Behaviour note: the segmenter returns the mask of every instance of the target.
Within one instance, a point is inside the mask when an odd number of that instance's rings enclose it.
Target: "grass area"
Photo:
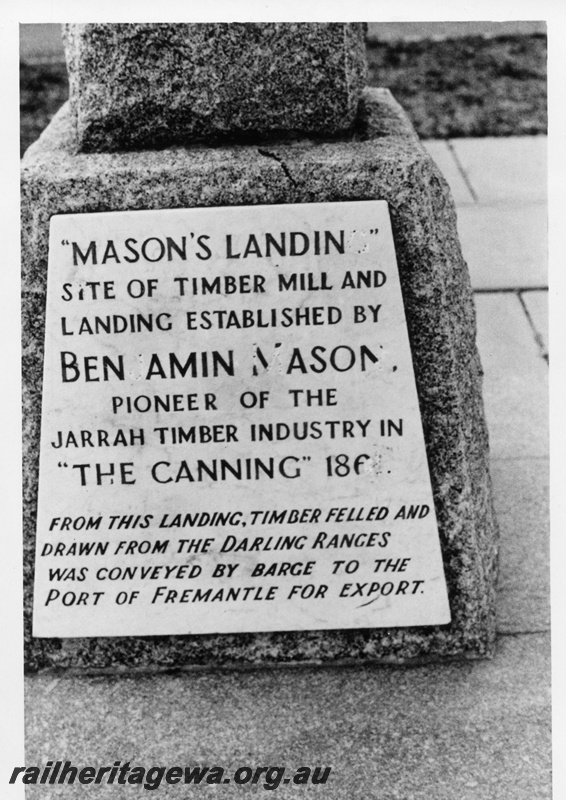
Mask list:
[[[20,66],[20,154],[22,155],[30,144],[37,139],[52,117],[68,97],[68,83],[66,67],[64,63],[53,63],[42,65],[31,65],[23,63]]]
[[[417,131],[422,138],[451,138],[467,136],[502,136],[547,133],[546,82],[546,37],[541,35],[489,37],[470,37],[441,41],[375,43],[368,45],[368,60],[370,71],[370,85],[388,87],[410,116]],[[21,154],[35,140],[68,96],[68,85],[65,65],[52,63],[43,65],[21,64]]]
[[[547,132],[546,55],[546,37],[541,35],[505,36],[495,38],[471,37],[441,41],[427,41],[396,43],[383,43],[367,46],[371,86],[387,86],[409,115],[421,138],[447,138],[539,134]]]

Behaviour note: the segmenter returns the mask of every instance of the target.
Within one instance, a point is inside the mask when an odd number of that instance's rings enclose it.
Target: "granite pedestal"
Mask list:
[[[246,145],[171,147],[156,151],[86,154],[79,152],[76,121],[68,105],[62,109],[37,143],[25,155],[22,174],[24,330],[25,484],[26,659],[29,670],[45,667],[106,668],[165,668],[212,664],[253,664],[363,660],[399,664],[439,659],[484,657],[492,653],[495,634],[494,589],[497,564],[496,524],[493,516],[488,461],[488,444],[481,395],[481,368],[475,344],[475,317],[468,275],[458,243],[454,205],[444,180],[420,144],[404,114],[387,90],[365,89],[354,131],[342,140],[269,142]],[[53,214],[263,204],[350,201],[381,198],[389,204],[452,615],[450,625],[432,627],[249,634],[75,639],[31,639],[30,619],[33,588],[33,569],[49,219]]]

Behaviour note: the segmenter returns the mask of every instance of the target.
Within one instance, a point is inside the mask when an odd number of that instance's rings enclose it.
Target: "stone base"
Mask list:
[[[22,173],[24,332],[24,455],[26,663],[29,670],[46,667],[105,668],[162,668],[203,665],[354,660],[387,663],[410,663],[422,660],[483,657],[492,654],[495,636],[496,523],[493,515],[488,460],[488,443],[481,396],[481,368],[475,344],[475,316],[469,279],[457,237],[455,210],[446,182],[419,142],[403,112],[387,90],[366,89],[354,134],[347,140],[321,142],[301,141],[240,146],[175,148],[134,153],[79,155],[76,130],[68,105],[64,107],[24,157]],[[34,550],[49,219],[54,214],[212,206],[348,201],[381,198],[389,203],[452,614],[450,625],[432,627],[253,634],[75,639],[32,639],[31,632]]]

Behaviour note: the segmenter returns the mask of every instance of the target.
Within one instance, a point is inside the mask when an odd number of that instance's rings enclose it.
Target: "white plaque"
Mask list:
[[[47,637],[153,635],[431,625],[449,623],[450,614],[395,252],[386,201],[120,212],[56,216],[51,219],[33,635]]]

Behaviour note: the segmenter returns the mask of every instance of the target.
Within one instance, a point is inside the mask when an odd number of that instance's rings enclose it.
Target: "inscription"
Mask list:
[[[115,636],[436,625],[450,620],[439,540],[392,234],[385,201],[63,215],[51,219],[34,612],[34,636]]]

